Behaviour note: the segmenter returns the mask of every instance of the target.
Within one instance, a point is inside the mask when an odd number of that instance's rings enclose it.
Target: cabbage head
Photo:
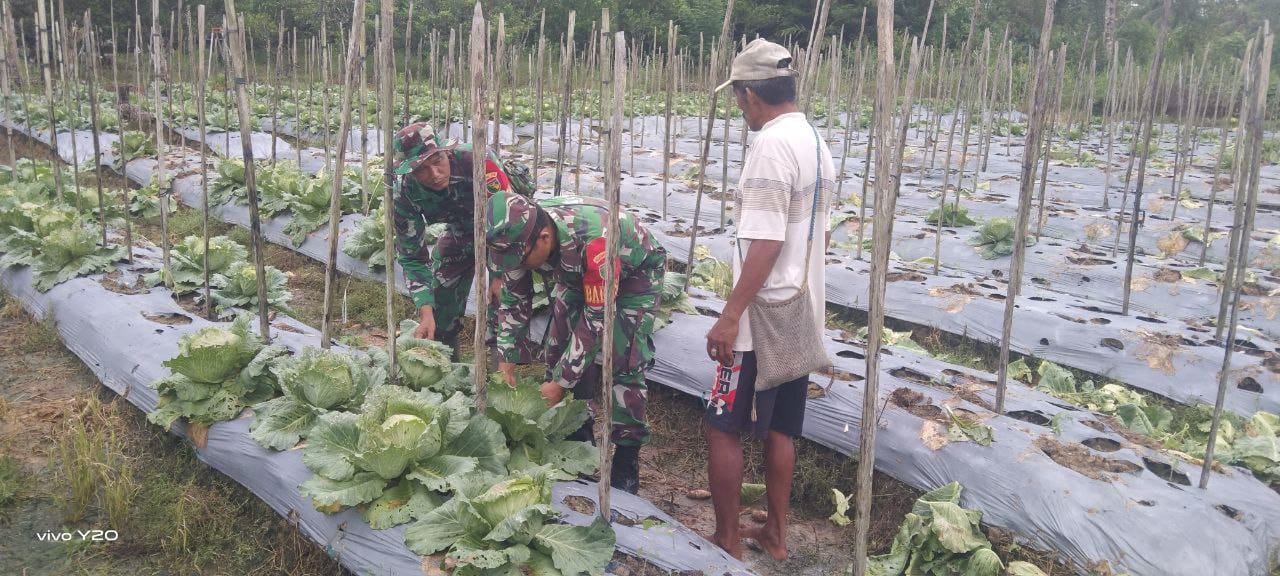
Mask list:
[[[403,383],[413,389],[431,388],[436,390],[436,385],[453,370],[451,360],[452,348],[437,341],[415,338],[414,332],[419,324],[414,320],[407,319],[400,323],[400,335],[396,340],[397,352],[396,364]]]

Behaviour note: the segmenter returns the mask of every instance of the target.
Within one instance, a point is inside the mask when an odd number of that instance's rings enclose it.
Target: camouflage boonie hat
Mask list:
[[[394,153],[403,160],[395,170],[395,174],[409,174],[435,153],[456,148],[457,142],[439,137],[435,133],[433,128],[425,122],[416,122],[400,129],[394,136]]]
[[[519,268],[536,231],[535,226],[537,207],[532,201],[520,195],[506,192],[496,192],[490,197],[486,218],[486,242],[488,247],[487,260],[490,270],[496,273],[505,273]]]

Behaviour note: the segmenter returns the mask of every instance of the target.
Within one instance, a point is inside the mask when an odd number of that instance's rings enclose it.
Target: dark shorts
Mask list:
[[[735,357],[739,365],[732,368],[720,368],[706,407],[705,420],[711,426],[724,432],[739,434],[750,430],[757,439],[763,439],[770,429],[794,438],[801,435],[808,390],[808,377],[802,377],[766,391],[757,393],[755,387],[757,373],[756,358],[753,352],[738,352]]]

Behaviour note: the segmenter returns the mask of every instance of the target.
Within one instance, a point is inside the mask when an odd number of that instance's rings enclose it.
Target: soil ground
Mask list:
[[[82,573],[158,573],[341,574],[344,570],[249,492],[197,460],[191,447],[146,422],[145,416],[100,385],[79,360],[62,346],[53,327],[35,322],[10,299],[0,313],[0,449],[0,565],[5,573],[40,574]],[[839,527],[826,519],[834,509],[830,489],[854,493],[855,460],[803,439],[798,442],[788,543],[792,558],[780,563],[748,546],[745,559],[759,574],[843,575],[851,562],[853,526]],[[654,384],[648,401],[654,441],[642,451],[642,496],[695,531],[708,536],[715,530],[711,501],[690,499],[689,492],[706,488],[706,448],[700,423],[701,406],[697,400]],[[381,345],[386,337],[383,285],[341,276],[348,312],[337,338],[353,345]],[[265,244],[266,262],[289,273],[295,319],[318,327],[323,303],[324,269],[319,263],[282,247]],[[880,473],[875,474],[869,544],[873,554],[887,551],[900,522],[921,492]],[[34,533],[79,528],[120,527],[120,541],[108,544],[40,543]],[[1052,575],[1067,573],[1052,556],[1017,545],[1009,535],[988,530],[1002,559],[1031,561]],[[200,214],[181,208],[168,222],[171,241],[200,231]],[[106,476],[96,477],[96,490],[74,491],[75,479],[84,477],[82,452],[95,453]],[[764,482],[761,446],[747,443],[744,457],[747,482]],[[47,148],[31,139],[13,135],[17,157],[51,158]],[[641,561],[618,557],[629,576],[662,573]],[[134,234],[158,242],[160,224],[154,219],[136,223]],[[246,230],[211,222],[210,234],[227,234],[244,244],[249,239]],[[122,176],[100,169],[104,184],[117,188],[131,185]],[[397,295],[396,312],[408,318],[413,310],[407,299]],[[764,505],[743,508],[743,525],[752,526],[751,512]],[[95,449],[75,451],[75,440],[86,440]],[[8,161],[7,144],[0,136],[0,161]],[[72,523],[66,516],[83,508],[82,518]],[[467,342],[473,326],[468,322],[460,341]],[[113,510],[121,524],[108,524],[108,512]],[[106,486],[130,487],[112,493]],[[536,375],[538,366],[521,371]]]

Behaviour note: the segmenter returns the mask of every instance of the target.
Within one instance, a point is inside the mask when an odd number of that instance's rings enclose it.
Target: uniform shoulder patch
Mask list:
[[[603,307],[605,300],[605,281],[604,274],[607,256],[607,244],[605,238],[601,237],[592,240],[586,245],[583,275],[583,290],[585,299],[588,306],[597,307]],[[614,268],[615,288],[616,293],[617,278],[620,274],[620,262],[616,260],[613,264]]]
[[[486,159],[485,176],[486,185],[491,192],[502,191],[511,191],[511,185],[506,173],[500,166],[491,159]]]

